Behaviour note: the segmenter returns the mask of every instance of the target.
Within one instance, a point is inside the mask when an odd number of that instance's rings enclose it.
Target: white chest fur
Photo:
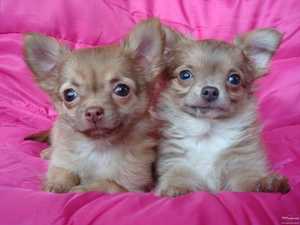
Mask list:
[[[132,148],[132,145],[116,144],[113,142],[108,142],[104,140],[91,140],[87,141],[82,137],[73,143],[72,144],[72,149],[63,149],[59,148],[55,149],[51,162],[52,166],[62,167],[78,175],[80,180],[81,184],[85,184],[95,182],[104,179],[113,180],[120,184],[127,189],[133,191],[142,191],[142,187],[152,182],[151,171],[151,165],[155,158],[155,154],[151,146],[145,146],[140,150],[138,142],[136,148]]]
[[[115,148],[117,147],[112,148],[109,144],[103,141],[75,141],[72,146],[68,146],[68,149],[55,149],[52,161],[53,164],[60,167],[63,167],[79,175],[83,183],[89,183],[90,179],[93,179],[93,177],[97,176],[102,179],[104,179],[111,176],[117,169],[116,165],[121,157],[121,152],[123,149]]]
[[[89,183],[93,181],[95,177],[99,177],[101,179],[108,179],[116,176],[119,171],[120,167],[123,167],[121,162],[122,158],[122,152],[125,150],[117,146],[110,146],[110,144],[103,141],[96,141],[88,144],[91,146],[86,146],[86,144],[77,148],[78,154],[74,159],[75,164],[79,166],[76,168],[77,172],[82,179],[82,182]]]
[[[221,187],[222,168],[217,163],[221,154],[228,150],[235,143],[240,140],[245,134],[244,128],[255,121],[256,115],[249,113],[244,113],[233,118],[220,120],[212,120],[200,118],[196,118],[189,115],[182,114],[181,120],[171,118],[167,118],[171,124],[164,132],[165,139],[163,144],[159,150],[159,155],[182,155],[181,163],[186,164],[189,168],[193,168],[196,172],[201,182],[206,184],[206,188],[212,192],[217,192]],[[177,146],[174,148],[171,146]]]

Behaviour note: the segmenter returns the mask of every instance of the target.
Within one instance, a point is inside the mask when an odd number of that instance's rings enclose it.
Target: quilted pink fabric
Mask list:
[[[139,0],[101,0],[95,1],[67,0],[63,1],[57,0],[1,0],[0,5],[0,163],[0,224],[149,224],[281,224],[300,224],[300,31],[300,0],[283,1],[267,0],[242,0],[238,1],[226,0],[171,0]],[[273,170],[289,177],[292,188],[288,194],[246,193],[221,192],[216,195],[204,192],[200,192],[172,199],[159,197],[151,193],[140,194],[128,193],[111,195],[101,192],[58,194],[48,193],[40,191],[41,182],[46,171],[48,162],[39,158],[39,153],[46,145],[23,140],[24,136],[51,128],[56,115],[46,94],[34,85],[31,73],[24,63],[22,52],[23,45],[22,32],[37,31],[56,38],[68,44],[73,48],[78,48],[117,43],[139,20],[159,15],[162,22],[178,29],[185,34],[190,33],[198,39],[211,38],[232,41],[235,34],[261,27],[274,27],[285,34],[282,44],[272,61],[270,74],[260,81],[261,88],[257,94],[260,107],[261,119],[264,124],[263,136],[272,165]]]

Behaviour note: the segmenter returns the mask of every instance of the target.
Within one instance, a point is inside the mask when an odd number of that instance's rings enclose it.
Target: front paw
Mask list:
[[[70,188],[65,186],[61,184],[55,183],[46,183],[43,188],[43,191],[57,193],[67,193],[70,189]]]
[[[256,187],[256,191],[263,192],[268,192],[275,193],[279,192],[283,194],[285,194],[290,191],[290,187],[289,180],[285,177],[281,175],[277,174],[272,174],[262,179],[258,182],[258,183]]]
[[[80,185],[76,186],[72,188],[71,189],[69,192],[84,193],[90,191],[85,185]]]
[[[156,192],[157,195],[165,197],[177,197],[183,195],[189,194],[195,192],[197,192],[197,188],[192,186],[190,187],[184,186],[178,187],[170,185],[165,188],[159,188]]]

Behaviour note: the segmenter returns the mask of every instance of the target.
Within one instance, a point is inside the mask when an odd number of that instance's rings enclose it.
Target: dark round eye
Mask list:
[[[64,98],[66,102],[71,102],[76,98],[77,94],[73,89],[68,89],[64,91]]]
[[[117,85],[114,91],[118,96],[122,96],[123,97],[127,96],[130,92],[130,88],[126,85],[124,84],[120,84],[118,85]]]
[[[237,86],[241,84],[241,80],[239,75],[237,74],[234,74],[230,75],[228,79],[228,83],[234,86]]]
[[[188,70],[183,70],[185,71],[181,71],[179,75],[179,78],[184,81],[192,79],[193,77],[192,73]]]

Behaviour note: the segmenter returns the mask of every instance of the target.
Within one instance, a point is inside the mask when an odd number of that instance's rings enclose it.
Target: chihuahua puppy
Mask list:
[[[253,96],[253,82],[265,75],[268,69],[268,63],[280,44],[282,35],[274,29],[259,29],[235,38],[234,44],[216,40],[207,40],[197,41],[190,37],[186,39],[178,32],[165,27],[167,39],[167,59],[165,73],[165,87],[162,91],[156,105],[156,115],[162,122],[160,128],[161,137],[158,147],[158,159],[157,163],[158,183],[156,189],[156,195],[174,197],[198,191],[207,191],[215,194],[221,190],[238,191],[254,191],[287,193],[290,188],[288,179],[278,174],[270,174],[267,160],[260,134],[261,128],[257,111],[257,104]]]
[[[153,187],[152,165],[157,157],[154,149],[157,140],[152,136],[153,128],[148,110],[154,90],[156,79],[163,69],[163,58],[165,42],[165,34],[158,19],[153,18],[142,22],[136,26],[125,40],[121,44],[102,47],[97,47],[72,51],[67,47],[60,44],[53,39],[37,33],[29,33],[24,36],[24,47],[25,61],[35,76],[36,81],[39,87],[48,93],[58,113],[58,117],[51,132],[51,159],[43,190],[56,193],[98,191],[113,193],[130,191],[135,192],[145,192]],[[45,135],[45,140],[47,140],[47,132]]]

